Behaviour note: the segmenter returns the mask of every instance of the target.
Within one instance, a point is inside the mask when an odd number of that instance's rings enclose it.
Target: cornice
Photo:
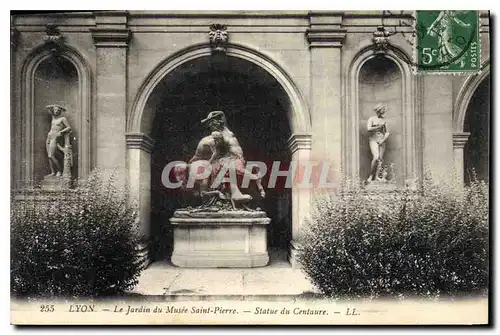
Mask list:
[[[467,142],[470,135],[470,132],[462,132],[460,133],[454,133],[453,136],[453,147],[456,148],[464,148]]]
[[[126,142],[127,148],[138,149],[142,150],[148,153],[151,153],[154,147],[155,141],[154,139],[153,139],[149,136],[143,133],[128,133],[124,136],[126,137]]]
[[[306,33],[306,36],[309,43],[309,48],[318,47],[342,47],[344,41],[346,36],[347,30],[345,29],[338,29],[334,30],[330,29],[321,29],[309,28]]]
[[[347,31],[346,29],[342,27],[343,17],[343,12],[335,11],[321,11],[317,12],[309,12],[309,20],[310,26],[306,33],[306,37],[309,43],[309,48],[320,47],[342,47]]]
[[[296,152],[298,150],[307,150],[311,149],[312,137],[313,136],[309,133],[293,133],[288,140],[288,145],[292,154]]]
[[[89,28],[96,47],[127,47],[132,35],[131,29],[127,28]]]

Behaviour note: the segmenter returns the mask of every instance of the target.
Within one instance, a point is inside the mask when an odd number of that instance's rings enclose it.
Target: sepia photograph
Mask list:
[[[490,134],[491,120],[490,11],[484,10],[163,10],[10,11],[10,322],[14,325],[487,325],[491,323],[490,240]]]

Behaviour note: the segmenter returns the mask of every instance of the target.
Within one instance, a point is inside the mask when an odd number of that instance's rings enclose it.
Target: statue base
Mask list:
[[[386,192],[395,191],[397,190],[397,186],[395,182],[388,181],[382,180],[375,180],[366,185],[365,185],[364,189],[367,191],[372,192]]]
[[[65,182],[65,177],[63,176],[52,176],[48,175],[50,176],[45,176],[40,185],[43,190],[54,191],[58,191],[63,190],[68,188],[66,183]]]
[[[170,221],[174,229],[174,246],[171,260],[174,265],[181,267],[219,268],[223,267],[232,268],[246,268],[267,266],[269,259],[267,248],[267,227],[271,220],[264,211],[221,210],[214,212],[203,210],[176,210]]]

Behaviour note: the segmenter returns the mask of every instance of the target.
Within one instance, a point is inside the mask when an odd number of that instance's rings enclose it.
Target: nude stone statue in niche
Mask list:
[[[367,126],[369,137],[369,145],[372,156],[370,175],[365,183],[369,184],[373,181],[386,181],[386,177],[383,170],[382,166],[384,155],[386,148],[386,142],[390,134],[388,130],[387,123],[384,118],[387,108],[384,104],[379,104],[373,109],[376,114],[368,119]]]
[[[71,164],[67,161],[71,159],[69,136],[71,132],[71,127],[67,119],[62,114],[67,110],[63,107],[55,104],[46,106],[46,110],[52,115],[51,127],[48,133],[46,143],[46,148],[49,161],[49,165],[51,172],[49,176],[55,176],[59,177],[63,175],[64,172],[69,173],[69,169]],[[57,150],[64,152],[64,159],[62,163],[56,155]],[[64,136],[63,146],[60,145],[60,138]]]

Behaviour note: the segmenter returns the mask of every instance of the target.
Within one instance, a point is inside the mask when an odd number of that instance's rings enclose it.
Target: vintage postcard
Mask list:
[[[490,157],[490,18],[488,10],[375,11],[130,11],[11,12],[11,163],[10,262],[11,323],[17,325],[231,325],[235,324],[388,325],[482,325],[490,323],[489,175]]]

